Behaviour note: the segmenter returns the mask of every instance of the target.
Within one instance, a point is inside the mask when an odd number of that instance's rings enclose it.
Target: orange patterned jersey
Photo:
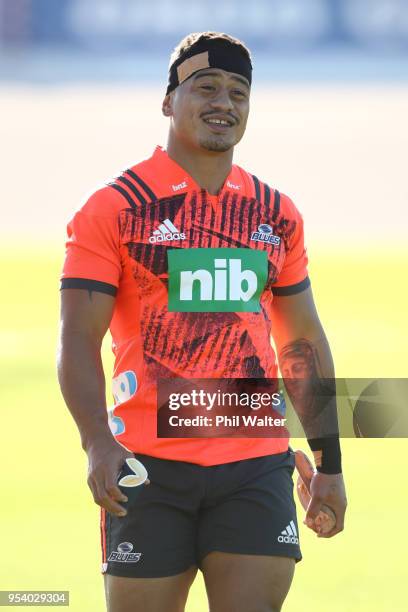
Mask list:
[[[282,452],[288,448],[288,438],[157,438],[157,380],[165,378],[273,378],[277,376],[277,362],[271,343],[270,312],[274,295],[291,295],[309,287],[302,218],[292,201],[238,166],[233,166],[218,195],[209,195],[159,146],[150,158],[134,166],[93,194],[68,224],[68,237],[61,289],[80,288],[103,292],[115,296],[114,312],[110,327],[115,357],[113,384],[114,408],[109,411],[111,429],[117,440],[131,451],[168,459],[211,465]]]

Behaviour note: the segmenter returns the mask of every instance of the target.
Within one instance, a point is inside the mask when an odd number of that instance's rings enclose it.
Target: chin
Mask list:
[[[208,140],[204,140],[200,141],[200,147],[208,151],[219,152],[225,152],[231,149],[235,144],[227,143],[221,140],[216,140],[210,139]]]

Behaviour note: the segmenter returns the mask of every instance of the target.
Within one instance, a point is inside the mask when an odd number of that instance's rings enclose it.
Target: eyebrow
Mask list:
[[[196,80],[200,78],[208,77],[209,76],[218,77],[222,76],[217,72],[216,72],[208,70],[206,71],[201,71],[196,75],[194,80]],[[232,75],[230,78],[237,81],[246,86],[246,87],[249,91],[250,88],[248,83],[243,77]]]

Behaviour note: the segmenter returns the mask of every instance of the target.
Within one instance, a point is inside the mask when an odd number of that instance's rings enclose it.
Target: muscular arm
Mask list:
[[[302,424],[308,439],[318,438],[338,433],[336,401],[335,394],[334,365],[329,345],[315,307],[311,287],[297,294],[289,296],[275,296],[273,301],[272,318],[272,332],[276,347],[280,370],[290,398]]]
[[[335,390],[334,367],[330,349],[316,310],[311,287],[299,293],[289,296],[275,296],[273,301],[272,324],[272,332],[276,347],[280,370],[293,405],[303,426],[314,455],[316,465],[319,469],[313,476],[310,483],[311,498],[306,515],[306,523],[313,531],[318,531],[316,519],[323,505],[329,506],[336,514],[336,526],[328,533],[319,537],[331,537],[344,529],[344,517],[347,503],[343,479],[341,472]]]
[[[81,289],[66,289],[61,291],[61,309],[60,342],[58,352],[58,374],[60,386],[66,403],[79,429],[82,445],[85,450],[98,438],[112,438],[108,423],[105,392],[105,380],[101,357],[101,345],[111,320],[115,298],[105,294]]]
[[[60,341],[58,351],[58,375],[61,389],[66,403],[79,429],[82,445],[88,456],[89,465],[88,474],[88,483],[96,503],[112,513],[122,517],[126,512],[118,502],[127,500],[117,486],[117,476],[126,458],[134,456],[116,441],[109,428],[105,394],[105,380],[101,357],[101,344],[109,326],[113,311],[115,298],[107,294],[80,289],[63,289],[61,293],[61,312]]]

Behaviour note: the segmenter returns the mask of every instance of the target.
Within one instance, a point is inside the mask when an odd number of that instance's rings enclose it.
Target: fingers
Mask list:
[[[295,464],[298,472],[297,487],[297,491],[299,499],[303,507],[308,513],[303,523],[306,525],[316,533],[319,531],[319,513],[320,507],[314,508],[313,504],[311,507],[311,498],[310,489],[311,481],[315,472],[313,465],[306,454],[300,450],[295,450]]]
[[[340,526],[336,524],[331,531],[330,531],[326,533],[320,533],[319,532],[318,537],[323,538],[330,538],[344,530],[344,526]]]
[[[126,512],[125,508],[118,503],[113,499],[111,497],[107,491],[101,480],[90,477],[88,480],[88,484],[91,490],[95,503],[105,509],[110,513],[115,515],[119,517],[121,516],[125,516]]]
[[[323,506],[323,511],[326,507],[329,514],[334,514],[335,519],[335,523],[332,529],[325,533],[320,534],[319,538],[320,537],[330,538],[344,530],[345,513],[347,506],[347,501],[346,497],[342,495],[335,496],[337,497],[330,496],[330,500],[328,502],[328,506]]]
[[[105,481],[105,489],[109,496],[114,500],[120,502],[127,502],[128,500],[127,496],[122,492],[116,483],[117,479],[113,481],[107,478]]]
[[[318,537],[330,538],[344,530],[344,517],[347,504],[342,475],[327,475],[316,471],[306,454],[300,450],[295,450],[295,462],[299,475],[297,481],[297,491],[299,499],[306,513],[304,524],[317,533]]]
[[[310,483],[315,471],[313,465],[306,454],[300,450],[295,450],[295,462],[296,468],[299,474],[307,488],[310,492]]]
[[[314,524],[322,508],[323,502],[323,498],[315,494],[311,498],[307,510],[305,520],[307,526],[311,527],[312,524]]]
[[[304,510],[307,510],[310,500],[311,496],[309,491],[302,479],[300,475],[299,474],[297,481],[297,485],[296,487],[299,500],[301,503]]]
[[[319,537],[330,538],[344,530],[344,523],[345,509],[341,508],[335,509],[334,507],[332,510],[336,517],[336,521],[334,527],[328,532],[319,534],[318,538]]]
[[[117,502],[126,502],[127,498],[120,490],[116,484],[116,480],[114,474],[105,474],[104,470],[100,468],[99,470],[96,470],[88,476],[88,486],[90,487],[95,503],[107,510],[110,513],[120,517],[124,517],[127,513],[126,509]]]
[[[319,521],[319,513],[321,509],[323,499],[314,495],[310,500],[305,517],[304,524],[311,529],[316,533],[318,533],[320,528]]]

